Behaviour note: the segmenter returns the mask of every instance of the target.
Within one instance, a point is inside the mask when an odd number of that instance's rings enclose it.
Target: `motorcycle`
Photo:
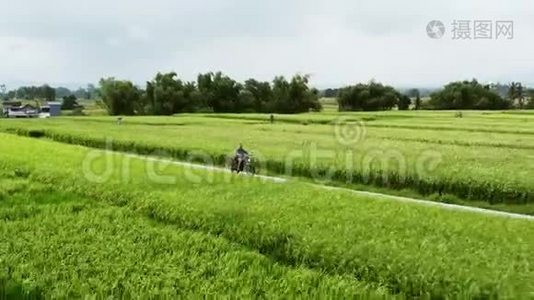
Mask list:
[[[256,169],[254,165],[254,161],[251,155],[236,155],[232,160],[230,168],[232,172],[240,173],[242,172],[248,174],[254,175],[256,173]]]

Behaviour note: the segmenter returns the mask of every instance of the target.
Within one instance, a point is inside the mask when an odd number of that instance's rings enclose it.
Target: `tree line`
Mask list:
[[[470,109],[491,110],[517,108],[521,109],[530,108],[534,108],[534,90],[525,88],[520,82],[512,82],[508,85],[496,84],[481,84],[475,79],[468,81],[458,81],[447,84],[443,89],[432,94],[428,105],[432,109]]]
[[[5,85],[0,85],[0,98],[6,101],[15,99],[34,100],[41,99],[47,101],[54,101],[57,99],[62,99],[74,97],[78,99],[97,99],[99,96],[99,90],[92,84],[88,84],[86,88],[81,87],[75,90],[71,90],[64,87],[59,87],[55,88],[46,84],[39,86],[22,86],[16,89],[7,91]]]
[[[359,84],[342,88],[337,93],[338,106],[340,111],[366,111],[389,110],[396,107],[400,110],[406,110],[410,108],[411,100],[407,95],[399,93],[395,88],[372,81],[367,84]]]
[[[29,100],[42,99],[48,101],[54,101],[56,98],[56,90],[48,85],[36,86],[24,86],[14,90],[5,91],[5,87],[3,84],[3,89],[2,96],[3,100],[22,99]]]
[[[299,113],[311,111],[320,111],[322,107],[319,101],[319,91],[309,86],[309,77],[305,75],[295,75],[289,80],[281,76],[276,76],[272,82],[261,81],[250,79],[241,83],[220,72],[199,74],[196,81],[184,81],[178,78],[176,72],[158,73],[152,80],[147,82],[144,89],[138,87],[130,81],[112,78],[102,78],[99,83],[99,88],[103,103],[111,115],[169,115],[187,112],[248,113]]]
[[[168,115],[187,112],[256,113],[297,113],[321,110],[320,97],[336,97],[340,111],[371,111],[397,109],[401,110],[414,109],[481,109],[485,110],[517,108],[534,108],[534,89],[528,89],[519,82],[512,82],[508,84],[481,84],[476,79],[452,82],[433,92],[426,90],[412,89],[400,91],[393,87],[374,81],[339,88],[320,91],[309,86],[309,76],[295,75],[289,80],[281,76],[276,77],[270,82],[253,79],[239,82],[220,72],[199,74],[195,82],[180,80],[175,72],[169,73],[159,73],[142,88],[129,81],[110,78],[101,79],[98,88],[91,84],[73,91],[63,87],[53,88],[48,85],[36,86],[24,86],[8,91],[4,85],[0,85],[0,97],[5,100],[19,99],[52,101],[63,98],[63,109],[73,109],[79,106],[76,99],[100,99],[111,115]]]
[[[534,108],[534,90],[525,88],[520,82],[513,82],[508,85],[498,84],[490,84],[484,85],[474,79],[470,81],[463,81],[451,82],[441,89],[430,94],[430,100],[423,102],[419,89],[411,89],[404,93],[400,92],[393,87],[372,81],[366,84],[359,84],[338,89],[336,95],[340,111],[368,111],[389,110],[395,107],[400,110],[415,109],[453,110],[458,109],[493,110],[516,108]],[[323,91],[323,94],[331,94],[333,89]]]

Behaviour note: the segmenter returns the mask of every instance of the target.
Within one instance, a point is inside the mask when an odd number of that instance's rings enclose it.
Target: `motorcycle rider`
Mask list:
[[[248,155],[248,152],[244,149],[242,144],[240,143],[238,148],[236,150],[236,156],[240,156],[242,157]]]
[[[249,154],[243,147],[244,146],[240,143],[238,148],[236,150],[234,159],[235,161],[238,165],[238,170],[242,170],[244,166],[243,165],[245,161]]]

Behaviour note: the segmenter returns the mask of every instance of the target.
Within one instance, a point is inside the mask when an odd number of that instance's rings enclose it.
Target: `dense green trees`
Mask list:
[[[410,109],[411,102],[411,98],[406,95],[402,94],[399,96],[398,105],[398,109],[401,110],[406,110]]]
[[[531,95],[527,89],[519,82],[513,82],[508,85],[496,84],[483,85],[474,79],[470,81],[460,81],[449,83],[442,89],[434,93],[430,94],[431,100],[424,103],[425,109],[485,109],[489,110],[500,109],[506,109],[514,107],[521,108],[530,108],[534,107],[534,94]],[[411,109],[412,98],[414,102],[413,109],[421,109],[423,104],[421,97],[421,92],[417,89],[411,89],[406,91],[406,95],[400,93],[393,88],[372,81],[368,84],[360,84],[345,87],[339,90],[338,95],[339,111],[363,111],[386,110],[396,107],[400,110]],[[506,89],[505,96],[501,96]]]
[[[321,106],[318,100],[319,98],[319,91],[308,86],[309,80],[309,76],[296,75],[289,82],[283,77],[276,77],[273,82],[272,93],[273,91],[273,101],[270,103],[269,112],[286,113],[300,113],[310,111],[317,111],[321,110]]]
[[[70,90],[63,87],[53,88],[47,85],[39,86],[24,86],[7,92],[5,85],[0,85],[0,98],[6,100],[19,99],[51,101],[72,96],[78,99],[102,99],[111,114],[166,115],[189,112],[246,113],[281,113],[288,114],[322,110],[319,96],[337,96],[340,111],[365,111],[388,110],[396,107],[400,110],[417,109],[485,109],[534,108],[534,93],[519,82],[512,82],[508,84],[481,84],[476,80],[451,82],[439,91],[430,94],[430,90],[408,89],[401,92],[392,87],[374,81],[364,84],[358,84],[337,89],[327,89],[320,92],[309,85],[309,76],[297,74],[290,79],[278,76],[271,82],[257,80],[252,78],[243,82],[239,82],[220,72],[199,74],[196,81],[182,81],[174,72],[157,74],[153,79],[147,82],[145,88],[138,87],[129,81],[115,80],[114,78],[102,79],[98,88],[90,84],[85,88]],[[421,100],[423,96],[430,96],[431,100]]]
[[[339,89],[328,88],[320,92],[321,97],[332,98],[336,97],[339,91]]]
[[[184,112],[211,112],[230,113],[253,112],[276,113],[293,113],[306,112],[312,110],[320,110],[321,106],[318,100],[318,90],[309,87],[309,77],[296,74],[289,82],[283,77],[276,77],[272,84],[251,79],[242,84],[220,72],[214,73],[199,74],[196,82],[185,82],[177,78],[177,74],[172,72],[167,74],[158,73],[154,79],[146,83],[146,88],[143,92],[128,81],[119,81],[112,78],[101,80],[100,92],[111,115],[126,114],[136,114],[169,115]]]
[[[342,88],[338,94],[339,111],[366,111],[389,110],[396,106],[400,109],[408,109],[411,102],[410,98],[400,93],[391,86],[388,86],[372,81],[367,84],[359,84]]]
[[[245,81],[243,89],[240,96],[242,98],[242,102],[248,108],[244,111],[249,110],[257,112],[271,112],[274,110],[273,101],[274,97],[271,86],[270,82],[261,82],[254,79],[250,79]],[[251,104],[251,106],[247,105]]]
[[[15,90],[10,91],[4,95],[6,99],[14,99],[14,98],[30,100],[35,100],[40,99],[48,101],[54,101],[56,98],[56,90],[48,85],[44,85],[40,86],[22,86]]]
[[[198,74],[197,84],[200,95],[208,105],[215,112],[243,112],[243,106],[240,102],[240,97],[239,97],[242,86],[236,81],[225,75],[220,72],[214,73]]]
[[[195,92],[196,91],[194,83],[184,82],[177,78],[177,74],[173,72],[164,74],[158,73],[152,81],[147,82],[143,98],[141,99],[143,103],[139,105],[138,114],[167,115],[171,115],[175,113],[186,112],[194,112],[197,107]]]
[[[42,94],[42,98],[47,101],[55,101],[56,97],[55,89],[47,85],[45,85],[41,87]]]
[[[112,78],[102,79],[100,81],[100,87],[102,95],[102,99],[110,115],[130,115],[139,114],[141,111],[141,105],[142,93],[132,82],[128,81],[117,80],[111,77]]]
[[[0,98],[7,100],[19,99],[32,100],[39,100],[52,101],[73,95],[78,99],[97,99],[99,95],[99,91],[92,84],[88,84],[86,88],[78,88],[77,90],[73,90],[63,87],[54,88],[47,85],[37,86],[23,86],[13,90],[7,91],[5,85],[3,85],[3,91],[0,87]]]
[[[430,104],[432,108],[437,109],[505,109],[510,107],[511,103],[500,96],[491,89],[490,86],[483,85],[474,80],[470,81],[466,81],[452,82],[445,86],[443,90],[433,93],[431,96]]]
[[[68,96],[64,96],[63,99],[61,109],[66,110],[71,110],[77,107],[78,106],[77,99],[74,95],[70,95]]]
[[[55,88],[56,97],[62,99],[66,98],[64,97],[74,96],[72,92],[67,88],[63,87],[59,87]]]

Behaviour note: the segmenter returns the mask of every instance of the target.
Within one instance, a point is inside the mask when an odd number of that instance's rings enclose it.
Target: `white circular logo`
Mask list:
[[[365,124],[361,121],[352,121],[346,117],[341,117],[336,120],[334,127],[335,138],[341,145],[348,146],[352,146],[363,141],[366,136],[366,131]]]
[[[426,28],[427,34],[430,38],[436,39],[440,39],[444,35],[445,31],[445,28],[444,23],[438,20],[433,20],[428,23],[428,24]]]

